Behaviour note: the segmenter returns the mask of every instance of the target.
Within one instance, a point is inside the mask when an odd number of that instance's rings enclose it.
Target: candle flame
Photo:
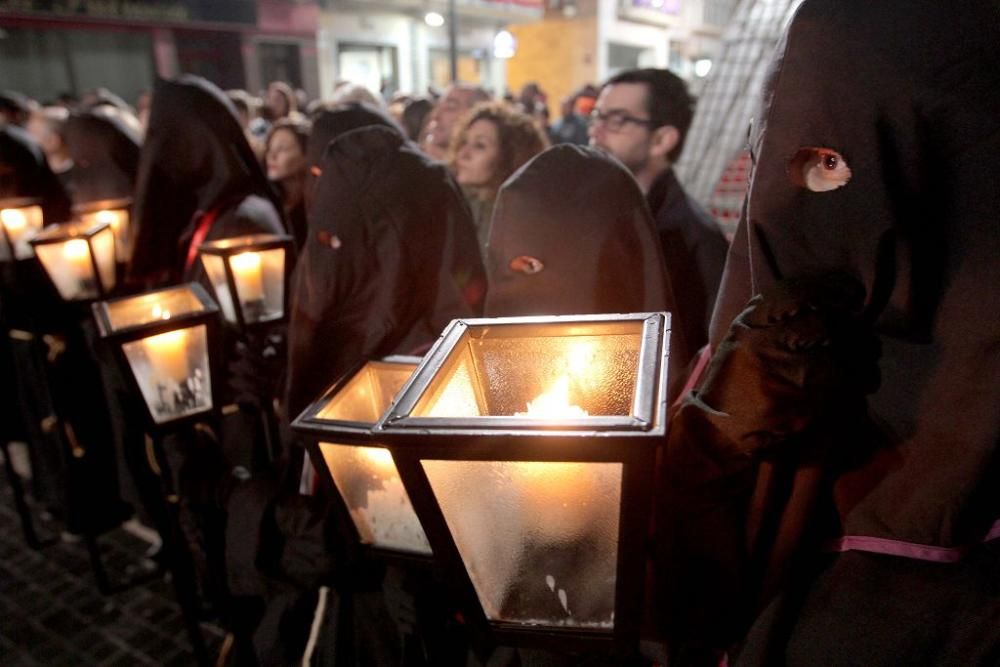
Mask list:
[[[559,377],[549,389],[527,403],[527,411],[523,413],[516,413],[517,416],[548,418],[577,418],[589,416],[587,412],[578,406],[569,403],[569,378],[564,375]]]
[[[109,210],[100,210],[95,214],[95,218],[98,223],[108,223],[113,226],[117,226],[118,216],[113,212]]]
[[[391,454],[389,450],[381,447],[360,447],[359,450],[362,456],[377,468],[386,469],[394,467],[394,462]]]
[[[147,344],[156,348],[173,347],[177,347],[184,341],[186,334],[185,329],[178,329],[146,338]]]
[[[153,305],[151,316],[155,319],[159,319],[166,320],[170,318],[171,314],[169,310],[163,309],[158,303]]]
[[[23,211],[16,209],[5,209],[0,212],[0,219],[5,227],[12,232],[23,230],[27,225],[27,217]]]
[[[73,239],[68,241],[64,244],[63,251],[64,257],[68,260],[80,260],[88,257],[90,252],[88,242],[82,239]]]
[[[230,259],[231,265],[234,271],[250,271],[259,270],[261,263],[260,253],[255,252],[245,252],[232,256]]]

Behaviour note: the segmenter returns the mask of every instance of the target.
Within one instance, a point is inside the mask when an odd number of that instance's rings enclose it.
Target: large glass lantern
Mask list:
[[[115,240],[116,259],[120,263],[128,263],[132,253],[132,235],[130,219],[131,199],[127,198],[94,201],[78,204],[73,207],[73,213],[82,223],[91,225],[102,223],[108,223],[111,227]]]
[[[43,211],[41,207],[41,201],[37,199],[19,198],[0,200],[0,233],[2,237],[0,241],[0,261],[7,261],[28,259],[34,256],[34,251],[29,242],[43,227]]]
[[[47,226],[29,241],[46,272],[64,300],[75,301],[106,298],[115,285],[116,278],[115,265],[115,241],[111,226],[107,222],[94,224],[78,221]]]
[[[643,541],[647,531],[655,451],[664,438],[669,314],[645,314],[456,320],[449,326],[377,426],[374,436],[388,444],[437,558],[445,563],[470,616],[490,631],[503,644],[578,649],[589,644],[602,644],[627,653],[637,647],[644,583]]]
[[[372,437],[372,429],[419,363],[419,358],[390,357],[380,361],[368,361],[336,383],[292,424],[293,429],[307,436],[307,447],[321,480],[339,501],[342,531],[348,538],[354,551],[388,559],[428,558],[432,553],[426,535],[414,511],[389,451]]]
[[[281,321],[287,314],[287,271],[291,265],[288,256],[293,245],[292,237],[285,235],[258,234],[224,239],[201,245],[199,249],[204,267],[226,320],[242,329],[255,324]]]
[[[192,283],[118,299],[96,303],[92,307],[101,337],[113,345],[122,365],[124,374],[133,380],[133,387],[144,399],[152,426],[161,426],[203,416],[213,410],[212,362],[216,355],[209,354],[218,320],[218,308],[199,284]]]

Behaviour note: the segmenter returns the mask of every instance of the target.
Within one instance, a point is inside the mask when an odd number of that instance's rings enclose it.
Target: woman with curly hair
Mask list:
[[[452,138],[449,162],[452,171],[465,192],[473,214],[480,246],[484,249],[488,238],[492,209],[501,185],[526,162],[549,146],[549,142],[543,133],[538,130],[531,117],[499,102],[486,102],[475,106],[459,124]]]

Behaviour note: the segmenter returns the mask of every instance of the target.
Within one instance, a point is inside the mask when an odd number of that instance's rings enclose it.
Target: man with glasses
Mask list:
[[[727,243],[715,221],[684,192],[672,169],[672,164],[679,159],[693,114],[694,103],[683,80],[666,70],[650,68],[626,71],[612,77],[603,85],[592,113],[589,133],[591,146],[605,150],[619,160],[630,170],[646,196],[655,219],[678,310],[675,321],[681,330],[687,348],[693,352],[707,343],[707,331],[726,258]]]

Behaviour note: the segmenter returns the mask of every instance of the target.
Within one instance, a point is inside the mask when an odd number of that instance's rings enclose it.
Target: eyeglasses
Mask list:
[[[653,127],[653,122],[648,119],[644,119],[632,116],[623,110],[614,110],[607,113],[602,113],[598,109],[594,109],[590,115],[590,120],[592,125],[603,124],[605,128],[613,132],[621,131],[627,123],[631,123],[649,128]]]

